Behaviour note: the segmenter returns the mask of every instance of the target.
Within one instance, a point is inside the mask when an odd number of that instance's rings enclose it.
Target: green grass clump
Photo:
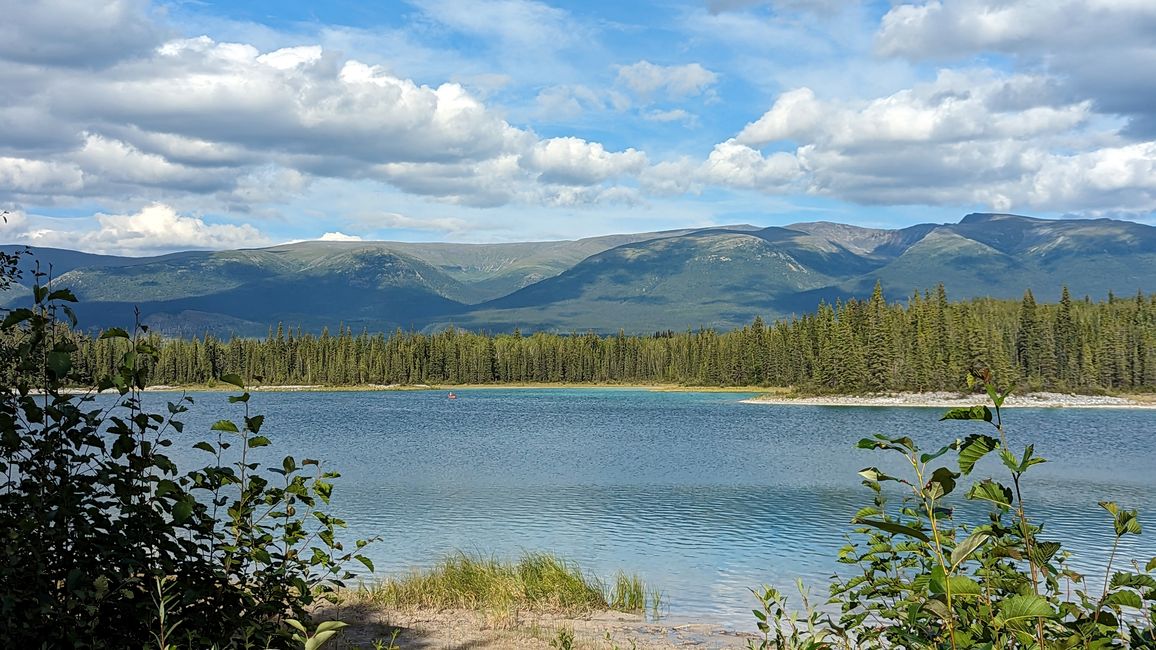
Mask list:
[[[366,590],[365,595],[374,602],[389,608],[496,610],[522,609],[569,614],[611,609],[641,614],[658,595],[647,596],[647,591],[639,576],[619,573],[611,587],[583,572],[577,564],[548,553],[527,553],[514,563],[460,552],[443,559],[430,569],[384,580]]]

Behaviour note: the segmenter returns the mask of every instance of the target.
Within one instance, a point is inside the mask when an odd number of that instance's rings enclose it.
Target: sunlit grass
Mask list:
[[[394,609],[424,609],[509,610],[520,609],[567,614],[574,614],[600,610],[614,610],[635,613],[658,610],[659,593],[647,589],[639,576],[619,573],[611,584],[583,572],[577,564],[548,553],[528,553],[515,562],[457,552],[443,559],[432,568],[386,579],[361,591],[358,596],[384,607]]]

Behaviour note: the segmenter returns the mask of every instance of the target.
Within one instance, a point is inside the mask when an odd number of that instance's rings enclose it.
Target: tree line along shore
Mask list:
[[[1074,300],[1064,288],[1057,303],[1039,304],[1029,290],[1020,301],[987,299],[950,302],[943,287],[899,302],[887,302],[879,285],[870,299],[821,304],[815,312],[767,323],[759,317],[743,328],[725,332],[709,329],[658,332],[644,335],[580,333],[486,334],[451,328],[438,332],[356,333],[346,326],[315,334],[279,325],[263,339],[202,337],[179,340],[149,335],[159,352],[150,376],[155,384],[203,385],[227,373],[256,378],[264,385],[331,386],[445,384],[669,384],[712,387],[740,386],[791,387],[810,393],[921,392],[963,390],[967,372],[987,367],[1002,381],[1030,391],[1113,392],[1149,392],[1156,388],[1156,294]],[[123,353],[124,339],[77,336],[77,370],[96,378],[108,373]]]

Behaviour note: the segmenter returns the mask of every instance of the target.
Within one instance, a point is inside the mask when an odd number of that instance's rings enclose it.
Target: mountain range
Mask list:
[[[743,225],[596,237],[571,241],[483,244],[372,242],[304,242],[259,249],[185,252],[142,258],[97,255],[60,249],[34,248],[25,265],[37,259],[42,270],[50,268],[57,284],[71,288],[81,301],[75,310],[88,327],[126,326],[138,307],[145,324],[170,335],[231,334],[262,336],[277,323],[313,331],[344,325],[359,330],[436,329],[451,325],[492,332],[521,330],[640,332],[707,327],[727,329],[749,323],[756,315],[768,319],[813,311],[820,302],[868,296],[878,279],[892,301],[944,284],[952,299],[979,297],[1018,298],[1030,287],[1040,300],[1055,300],[1064,284],[1076,297],[1156,291],[1156,227],[1112,219],[1039,219],[1014,214],[969,214],[956,224],[922,224],[892,231],[819,221],[767,228]],[[21,283],[0,295],[0,307],[28,303],[31,280],[27,271]]]

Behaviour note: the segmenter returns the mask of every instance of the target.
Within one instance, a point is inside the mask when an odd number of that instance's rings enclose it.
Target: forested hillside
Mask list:
[[[340,328],[319,335],[276,328],[266,338],[221,340],[210,336],[188,340],[153,338],[160,355],[151,378],[158,384],[200,384],[231,372],[273,385],[560,383],[671,383],[708,386],[798,386],[809,390],[849,393],[869,391],[961,389],[967,371],[988,366],[1001,380],[1028,388],[1087,391],[1151,389],[1156,386],[1156,296],[1143,294],[1101,301],[1073,300],[1065,288],[1056,304],[1039,304],[1029,290],[1021,301],[981,299],[950,303],[944,288],[888,304],[878,284],[871,298],[821,305],[817,312],[768,324],[760,319],[734,331],[666,331],[644,336],[542,333],[489,335],[454,329],[428,334],[397,331],[387,336]],[[82,339],[78,363],[93,377],[108,373],[122,352],[123,340]]]
[[[388,332],[398,328],[431,334],[450,327],[509,334],[515,330],[644,334],[656,331],[740,328],[758,316],[770,320],[816,311],[822,301],[866,300],[879,280],[899,297],[942,284],[957,299],[988,297],[1017,300],[1028,288],[1054,299],[1059,286],[1068,286],[1076,297],[1156,291],[1156,226],[1109,219],[1041,219],[1007,214],[971,214],[954,224],[921,224],[893,231],[817,221],[765,228],[741,225],[599,237],[574,241],[477,244],[374,242],[304,242],[250,250],[185,252],[150,258],[113,258],[39,248],[23,259],[26,282],[0,294],[0,308],[28,306],[32,266],[36,263],[80,299],[75,311],[85,328],[127,327],[138,312],[142,323],[167,336],[261,337],[277,325],[318,335],[343,323],[355,331]]]

